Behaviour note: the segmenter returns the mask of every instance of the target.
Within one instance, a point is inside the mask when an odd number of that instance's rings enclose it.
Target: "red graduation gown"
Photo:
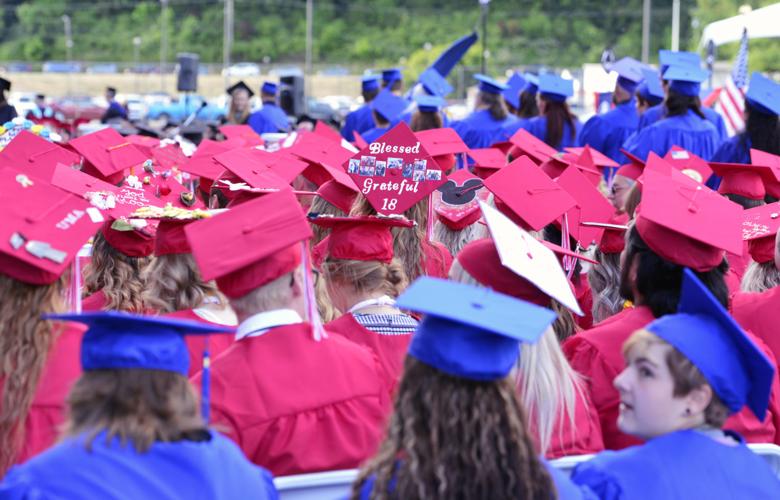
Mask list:
[[[65,420],[65,400],[72,386],[81,374],[80,353],[81,339],[86,328],[78,323],[66,323],[54,328],[62,328],[50,351],[28,415],[25,422],[25,436],[20,452],[17,457],[17,463],[21,463],[52,446],[59,434],[59,428]]]
[[[579,284],[575,286],[575,295],[579,305],[584,315],[582,316],[574,315],[575,322],[581,329],[590,329],[593,325],[593,315],[592,317],[593,301],[592,290],[588,281],[586,273],[580,276]]]
[[[726,256],[728,261],[730,270],[732,270],[737,280],[741,282],[743,276],[748,266],[752,261],[748,246],[748,241],[743,241],[743,248],[742,255],[738,256],[729,252],[726,252]]]
[[[355,468],[375,453],[383,431],[388,403],[386,390],[380,379],[378,363],[369,351],[335,334],[319,342],[313,340],[311,326],[305,322],[273,328],[263,335],[241,339],[211,363],[211,415],[215,428],[222,430],[237,443],[251,462],[267,468],[276,476],[340,469]],[[192,379],[196,386],[200,384],[200,372]]]
[[[780,357],[780,332],[778,328],[780,317],[780,287],[775,287],[759,293],[740,292],[731,297],[731,307],[733,316],[741,326],[761,339],[769,348],[776,358]]]
[[[424,275],[446,279],[453,261],[453,258],[446,246],[439,242],[424,242],[422,246],[424,259],[423,264]]]
[[[235,334],[215,334],[213,335],[189,335],[185,336],[185,340],[189,353],[190,365],[188,373],[189,378],[193,376],[201,370],[203,366],[203,353],[208,344],[210,359],[213,360],[223,352],[233,345],[235,340]],[[164,316],[194,321],[212,325],[222,325],[209,321],[194,313],[192,309],[166,313]]]
[[[583,388],[582,392],[576,396],[574,412],[574,428],[566,416],[557,420],[553,429],[548,449],[545,455],[546,459],[554,459],[566,456],[598,453],[604,449],[604,445],[598,413],[587,391]]]
[[[92,294],[82,299],[81,307],[83,312],[87,312],[100,311],[104,309],[107,301],[105,296],[102,290],[98,290]]]
[[[613,384],[613,380],[623,369],[625,365],[622,355],[622,346],[632,333],[655,319],[650,309],[644,306],[638,306],[631,309],[627,309],[603,321],[593,328],[571,337],[564,342],[563,349],[573,368],[585,377],[586,384],[599,415],[605,447],[609,449],[621,449],[641,442],[637,438],[621,433],[616,425],[619,412],[619,395]],[[761,424],[746,408],[729,418],[724,425],[724,429],[731,429],[741,434],[749,442],[777,442],[776,428],[780,428],[780,387],[776,379],[773,386],[767,419]],[[760,344],[767,351],[766,345]]]
[[[379,361],[383,382],[392,395],[403,371],[404,361],[412,334],[386,335],[378,334],[361,325],[351,313],[346,313],[325,325],[326,330],[340,335],[354,342],[371,350]]]

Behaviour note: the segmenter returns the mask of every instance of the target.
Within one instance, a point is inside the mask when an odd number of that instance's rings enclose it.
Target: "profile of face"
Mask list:
[[[546,107],[546,100],[542,98],[540,94],[537,93],[536,97],[536,101],[539,112],[540,115],[544,115]]]
[[[667,363],[667,355],[673,347],[661,342],[647,342],[635,345],[627,354],[626,367],[614,380],[614,385],[620,395],[620,405],[617,425],[622,432],[646,440],[679,430],[692,428],[704,422],[703,412],[709,402],[703,399],[706,395],[702,389],[695,389],[685,396],[674,397],[674,380]]]
[[[612,185],[608,195],[608,199],[617,210],[622,212],[624,209],[627,197],[635,181],[622,175],[615,175],[613,178]]]
[[[243,112],[247,110],[249,106],[250,99],[249,94],[246,90],[242,89],[236,89],[232,94],[232,99],[233,105],[236,111]]]

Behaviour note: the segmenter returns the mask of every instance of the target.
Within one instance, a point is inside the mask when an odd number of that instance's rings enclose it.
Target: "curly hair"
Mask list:
[[[592,312],[594,325],[599,322],[621,311],[624,301],[620,294],[620,253],[604,253],[597,248],[594,253],[594,258],[600,264],[589,267],[587,278],[593,294],[593,301]]]
[[[196,393],[186,377],[177,373],[155,370],[117,369],[85,372],[75,384],[68,398],[69,412],[64,434],[69,437],[85,434],[88,449],[99,434],[105,431],[107,441],[119,436],[123,445],[129,441],[139,453],[145,452],[156,442],[172,442],[186,440],[200,441],[207,438],[206,426],[201,416]]]
[[[147,285],[142,295],[142,301],[145,306],[161,313],[165,313],[196,308],[202,305],[207,297],[216,297],[220,304],[227,305],[226,300],[213,281],[206,282],[202,279],[198,268],[191,254],[167,254],[156,257],[142,272],[141,280]]]
[[[14,463],[24,441],[25,429],[24,423],[28,415],[50,351],[61,328],[41,319],[42,314],[65,312],[63,297],[67,279],[63,276],[51,285],[36,285],[28,284],[0,274],[0,316],[3,327],[0,336],[0,366],[2,382],[2,401],[0,411],[0,478],[4,475],[8,468]]]
[[[153,257],[130,257],[123,254],[110,245],[99,230],[94,238],[91,260],[85,267],[84,296],[88,296],[98,291],[102,291],[106,298],[105,310],[114,310],[136,312],[144,312],[146,308],[143,299],[143,293],[147,285],[142,277],[145,268],[152,262]]]
[[[740,289],[744,292],[761,292],[780,285],[780,272],[776,267],[774,261],[760,263],[753,261],[748,267],[742,278]]]
[[[344,211],[334,205],[333,205],[320,196],[314,196],[308,214],[329,215],[338,217],[342,217],[346,215]],[[310,247],[313,247],[320,242],[330,233],[329,229],[320,226],[316,224],[311,224],[313,235],[310,241]]]
[[[524,412],[516,394],[511,376],[495,381],[475,381],[449,376],[411,357],[407,357],[386,436],[377,455],[362,468],[353,486],[351,499],[360,498],[361,489],[368,478],[374,475],[375,483],[370,498],[379,500],[391,498],[414,499],[489,498],[493,500],[510,499],[555,499],[555,487],[549,474],[537,455],[527,430]]]
[[[393,259],[389,264],[377,261],[370,261],[335,259],[328,258],[324,263],[322,267],[327,281],[338,286],[348,285],[354,287],[355,291],[361,294],[370,294],[377,291],[392,297],[397,297],[408,284],[404,270],[398,259]]]

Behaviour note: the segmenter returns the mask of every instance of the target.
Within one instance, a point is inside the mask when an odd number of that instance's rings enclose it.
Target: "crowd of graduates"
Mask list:
[[[580,124],[567,105],[573,82],[554,75],[515,75],[505,83],[478,74],[475,111],[464,120],[450,121],[442,111],[451,86],[432,68],[406,93],[399,69],[362,79],[364,106],[350,114],[340,132],[318,122],[312,130],[290,131],[288,119],[274,103],[278,88],[262,85],[263,110],[249,114],[245,108],[253,90],[241,82],[227,89],[235,102],[227,121],[212,138],[163,140],[104,129],[59,144],[9,124],[13,138],[0,151],[0,186],[5,214],[0,219],[0,478],[0,498],[278,498],[274,477],[359,468],[350,498],[762,499],[780,497],[780,478],[747,443],[780,443],[780,338],[775,330],[780,280],[780,85],[756,72],[746,94],[746,130],[729,139],[719,116],[700,106],[700,84],[707,76],[696,55],[662,50],[660,73],[627,58],[611,67],[618,75],[612,110]],[[590,454],[569,476],[552,465],[554,459]]]

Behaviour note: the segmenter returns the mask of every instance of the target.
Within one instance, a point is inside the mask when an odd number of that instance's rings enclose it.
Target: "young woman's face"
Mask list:
[[[608,197],[609,200],[616,209],[620,211],[624,210],[626,200],[629,192],[634,183],[634,181],[622,175],[615,175],[613,179],[611,188]]]
[[[242,112],[248,108],[249,104],[249,93],[242,89],[238,89],[233,92],[232,97],[234,106],[236,110]]]
[[[645,346],[637,346],[629,352],[626,361],[626,368],[614,379],[614,385],[620,396],[620,407],[617,425],[622,432],[633,435],[645,440],[689,427],[688,420],[690,416],[685,412],[689,402],[683,397],[677,398],[673,396],[674,382],[666,361],[666,354],[672,347],[657,343],[652,343]]]

